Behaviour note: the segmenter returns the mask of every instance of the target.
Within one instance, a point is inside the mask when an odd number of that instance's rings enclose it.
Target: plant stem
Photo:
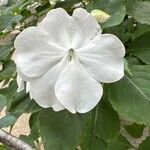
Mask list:
[[[6,145],[11,148],[14,148],[16,150],[35,150],[33,147],[21,140],[14,136],[10,134],[5,131],[4,132],[1,128],[0,130],[0,142]]]

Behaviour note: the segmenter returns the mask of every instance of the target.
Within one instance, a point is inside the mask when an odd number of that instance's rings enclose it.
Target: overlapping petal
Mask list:
[[[18,87],[17,92],[19,92],[23,90],[24,90],[24,80],[21,80],[23,79],[19,77],[21,76],[17,75],[17,83]]]
[[[48,32],[51,36],[51,40],[55,42],[59,45],[69,49],[70,48],[77,48],[81,47],[85,44],[88,43],[99,31],[101,34],[101,30],[99,25],[95,19],[95,18],[90,15],[87,11],[81,8],[75,9],[72,16],[68,15],[66,11],[65,10],[61,8],[56,8],[58,9],[51,10],[46,16],[43,20],[38,26],[38,27],[42,28]]]
[[[122,43],[116,36],[109,34],[101,34],[103,35],[98,35],[88,44],[86,46],[79,49],[77,51],[79,59],[81,62],[88,70],[93,77],[100,82],[108,83],[117,81],[122,78],[124,74],[124,70],[123,57],[125,54],[125,49]]]
[[[56,8],[58,9],[54,9],[50,11],[49,11],[45,18],[38,24],[38,27],[41,28],[49,33],[50,37],[50,40],[56,43],[61,46],[66,48],[70,48],[71,46],[71,40],[74,33],[75,32],[73,27],[74,25],[74,21],[72,17],[68,15],[66,11],[65,10],[61,8]]]
[[[74,36],[74,47],[75,49],[80,48],[86,44],[92,39],[96,36],[97,33],[101,34],[101,30],[100,26],[94,17],[84,9],[82,8],[78,8],[74,10],[73,15],[72,15],[75,20],[76,24],[76,28],[78,28],[78,29],[75,35]]]
[[[55,86],[55,92],[56,96],[60,102],[62,104],[63,104],[66,109],[73,113],[76,113],[76,111],[80,113],[84,113],[89,111],[94,108],[99,101],[102,95],[103,91],[101,84],[99,83],[94,79],[91,76],[84,67],[80,64],[78,60],[72,61],[71,61],[61,73],[62,74],[60,74]]]
[[[64,108],[58,100],[55,95],[54,87],[60,73],[63,69],[67,63],[68,61],[65,56],[65,58],[59,63],[58,63],[51,68],[48,72],[41,76],[37,78],[30,80],[30,94],[31,94],[33,99],[41,106],[45,108],[52,107],[53,107],[54,110],[57,111],[64,109]]]
[[[44,73],[54,65],[62,59],[66,52],[65,51],[63,48],[54,43],[49,40],[49,36],[46,31],[43,30],[36,27],[29,27],[19,34],[16,39],[14,45],[16,49],[15,56],[14,54],[15,60],[15,61],[19,70],[25,75],[29,77],[37,77],[43,74]]]

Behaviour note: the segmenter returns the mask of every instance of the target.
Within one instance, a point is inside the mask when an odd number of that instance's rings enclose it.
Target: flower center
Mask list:
[[[73,51],[75,50],[71,49],[69,51],[69,60],[71,61],[74,57],[75,52]]]

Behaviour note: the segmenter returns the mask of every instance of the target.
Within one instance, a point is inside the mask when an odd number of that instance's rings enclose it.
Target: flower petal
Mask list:
[[[57,8],[50,11],[38,26],[38,27],[42,28],[48,32],[51,36],[51,40],[55,42],[59,45],[68,49],[73,48],[73,49],[81,47],[85,44],[87,44],[97,33],[98,32],[102,33],[99,25],[95,18],[89,13],[85,10],[81,8],[74,9],[73,16],[69,16],[65,10],[61,8]]]
[[[43,30],[36,27],[29,27],[19,34],[16,39],[14,45],[16,49],[14,56],[14,59],[16,63],[17,67],[23,74],[29,77],[37,77],[43,74],[57,62],[59,62],[65,54],[65,53],[64,49],[56,44],[51,42],[49,39],[49,35]]]
[[[78,48],[84,45],[85,44],[87,44],[90,40],[94,38],[94,37],[98,32],[101,33],[101,29],[100,26],[94,17],[84,9],[82,8],[78,8],[74,10],[73,15],[73,16],[75,20],[77,25],[76,24],[76,28],[80,28],[78,30],[80,29],[80,32],[76,32],[75,39],[74,39],[75,44],[75,48]]]
[[[61,73],[56,83],[55,88],[55,92],[56,96],[62,105],[68,110],[72,113],[76,113],[76,111],[80,113],[85,113],[89,111],[95,107],[98,102],[99,102],[102,95],[103,91],[101,84],[96,81],[96,80],[92,78],[85,68],[77,60],[76,63],[73,59],[73,61],[71,61]]]
[[[29,81],[30,83],[30,94],[31,94],[33,99],[41,106],[45,108],[52,107],[53,107],[54,110],[57,111],[64,109],[64,108],[57,99],[55,95],[54,88],[54,86],[62,69],[63,69],[63,66],[67,63],[67,59],[65,57],[61,62],[52,67],[48,72],[41,76],[37,78],[35,78]]]
[[[73,32],[72,26],[74,21],[72,17],[68,15],[66,11],[62,8],[56,8],[58,9],[54,9],[50,10],[46,16],[42,21],[42,22],[38,24],[38,27],[42,28],[49,33],[51,40],[61,46],[66,48],[70,48],[71,42],[70,32]]]
[[[17,83],[18,87],[17,92],[19,92],[23,90],[24,90],[24,85],[25,87],[24,80],[22,80],[22,79],[18,74],[17,76]]]
[[[125,54],[125,49],[122,43],[116,36],[109,34],[103,34],[98,36],[97,36],[86,46],[82,48],[77,50],[77,52],[80,62],[87,68],[89,72],[94,78],[100,82],[109,83],[114,82],[119,80],[123,77],[124,73],[124,68],[123,57]]]

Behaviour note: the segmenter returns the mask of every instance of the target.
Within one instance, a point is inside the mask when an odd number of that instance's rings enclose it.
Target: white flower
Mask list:
[[[101,29],[95,18],[85,10],[81,8],[75,9],[72,16],[68,15],[65,10],[61,8],[57,8],[50,11],[40,24],[36,27],[29,27],[19,34],[16,39],[14,44],[16,49],[15,54],[15,63],[16,63],[19,76],[31,86],[28,89],[31,97],[41,106],[45,108],[52,107],[56,111],[66,109],[73,113],[79,112],[80,113],[84,113],[89,111],[95,107],[102,97],[103,91],[102,86],[100,82],[109,83],[117,81],[123,77],[124,73],[124,68],[123,57],[125,53],[125,49],[121,41],[116,36],[109,34],[101,34]]]
[[[7,5],[8,1],[9,0],[0,0],[0,6]]]

